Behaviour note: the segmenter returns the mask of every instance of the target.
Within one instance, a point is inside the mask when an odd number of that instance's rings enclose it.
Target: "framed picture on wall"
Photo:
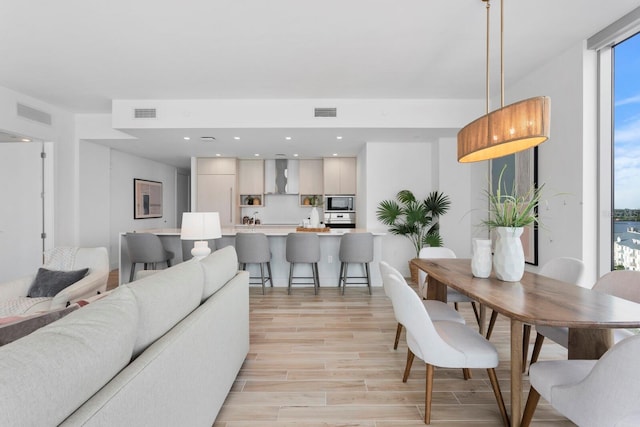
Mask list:
[[[134,219],[158,218],[163,216],[163,193],[162,182],[153,181],[134,178]]]
[[[496,159],[491,160],[491,180],[493,191],[495,191],[500,173],[505,165],[507,166],[503,176],[503,186],[508,189],[514,188],[515,183],[516,194],[524,194],[532,187],[537,188],[537,175],[538,147],[534,148],[522,151],[515,154]],[[538,265],[538,225],[534,223],[524,228],[521,237],[526,264]]]

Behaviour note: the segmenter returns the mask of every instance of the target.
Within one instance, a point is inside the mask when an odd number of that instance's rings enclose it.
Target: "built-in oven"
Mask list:
[[[324,212],[355,212],[355,196],[325,196]]]
[[[332,228],[355,228],[355,212],[324,212],[324,223],[327,227]]]

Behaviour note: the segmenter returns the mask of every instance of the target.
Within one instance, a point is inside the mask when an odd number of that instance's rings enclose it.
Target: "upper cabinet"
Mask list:
[[[324,193],[323,186],[323,159],[301,159],[299,162],[299,191],[301,195],[321,195]]]
[[[236,175],[236,158],[197,158],[197,174],[215,174]]]
[[[264,185],[264,160],[248,160],[242,159],[238,161],[239,185],[239,193],[242,195],[260,195],[263,193]]]
[[[255,206],[263,206],[264,174],[264,161],[261,159],[240,159],[238,162],[238,177],[240,200],[240,206],[247,206],[252,205]]]
[[[352,195],[356,195],[356,158],[350,157],[337,157],[333,158],[324,158],[323,166],[324,194],[333,195],[345,194]]]

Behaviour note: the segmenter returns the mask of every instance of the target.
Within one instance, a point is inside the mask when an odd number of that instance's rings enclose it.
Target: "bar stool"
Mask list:
[[[289,233],[286,240],[286,260],[290,263],[290,267],[288,285],[288,293],[290,295],[293,279],[312,279],[313,281],[315,294],[317,295],[319,286],[318,262],[320,261],[321,257],[319,237],[316,233],[304,232],[299,233]],[[293,276],[295,263],[307,263],[311,265],[312,276]]]
[[[167,267],[171,267],[171,260],[174,256],[173,252],[167,251],[164,247],[161,240],[157,235],[149,233],[126,233],[124,236],[127,246],[129,257],[131,264],[130,277],[129,282],[134,281],[135,267],[137,263],[144,263],[144,270],[148,270],[150,265],[154,271],[159,263],[166,263]]]
[[[262,293],[265,294],[265,285],[268,280],[271,284],[271,287],[273,287],[271,268],[270,262],[271,254],[267,237],[264,233],[258,233],[251,232],[247,233],[236,233],[235,246],[239,263],[242,270],[246,270],[246,264],[259,264],[260,268],[260,282],[251,282],[251,279],[255,279],[258,277],[250,277],[250,284],[256,284],[260,283],[262,286]],[[265,277],[264,268],[265,263],[268,271],[268,277]]]
[[[339,255],[339,259],[341,263],[338,287],[342,286],[342,296],[346,287],[348,278],[357,279],[366,279],[366,281],[352,281],[351,284],[367,284],[370,296],[371,294],[371,282],[369,264],[373,259],[373,237],[372,233],[347,233],[342,236],[340,242]],[[348,276],[348,268],[350,263],[362,264],[364,267],[364,276]]]

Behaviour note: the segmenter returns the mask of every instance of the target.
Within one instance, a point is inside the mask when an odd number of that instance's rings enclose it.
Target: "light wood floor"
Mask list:
[[[213,427],[332,427],[345,426],[390,427],[423,426],[425,375],[424,363],[416,358],[408,382],[401,382],[407,351],[404,332],[398,350],[393,350],[396,325],[390,302],[381,288],[375,288],[372,296],[362,287],[348,287],[345,296],[340,296],[337,288],[325,285],[315,297],[312,288],[294,288],[290,297],[284,288],[269,289],[264,297],[259,287],[250,288],[251,341],[250,352],[228,397]],[[473,379],[464,381],[460,370],[436,369],[432,413],[432,425],[461,426],[501,426],[497,407],[485,370],[472,370]],[[497,370],[499,380],[509,412],[509,351],[508,320],[500,316],[491,339],[499,351],[501,363]],[[538,426],[574,426],[541,399],[532,424]],[[566,350],[547,339],[539,359],[566,358]],[[469,304],[460,304],[468,325],[477,326]],[[525,400],[529,387],[526,380],[523,388]]]

